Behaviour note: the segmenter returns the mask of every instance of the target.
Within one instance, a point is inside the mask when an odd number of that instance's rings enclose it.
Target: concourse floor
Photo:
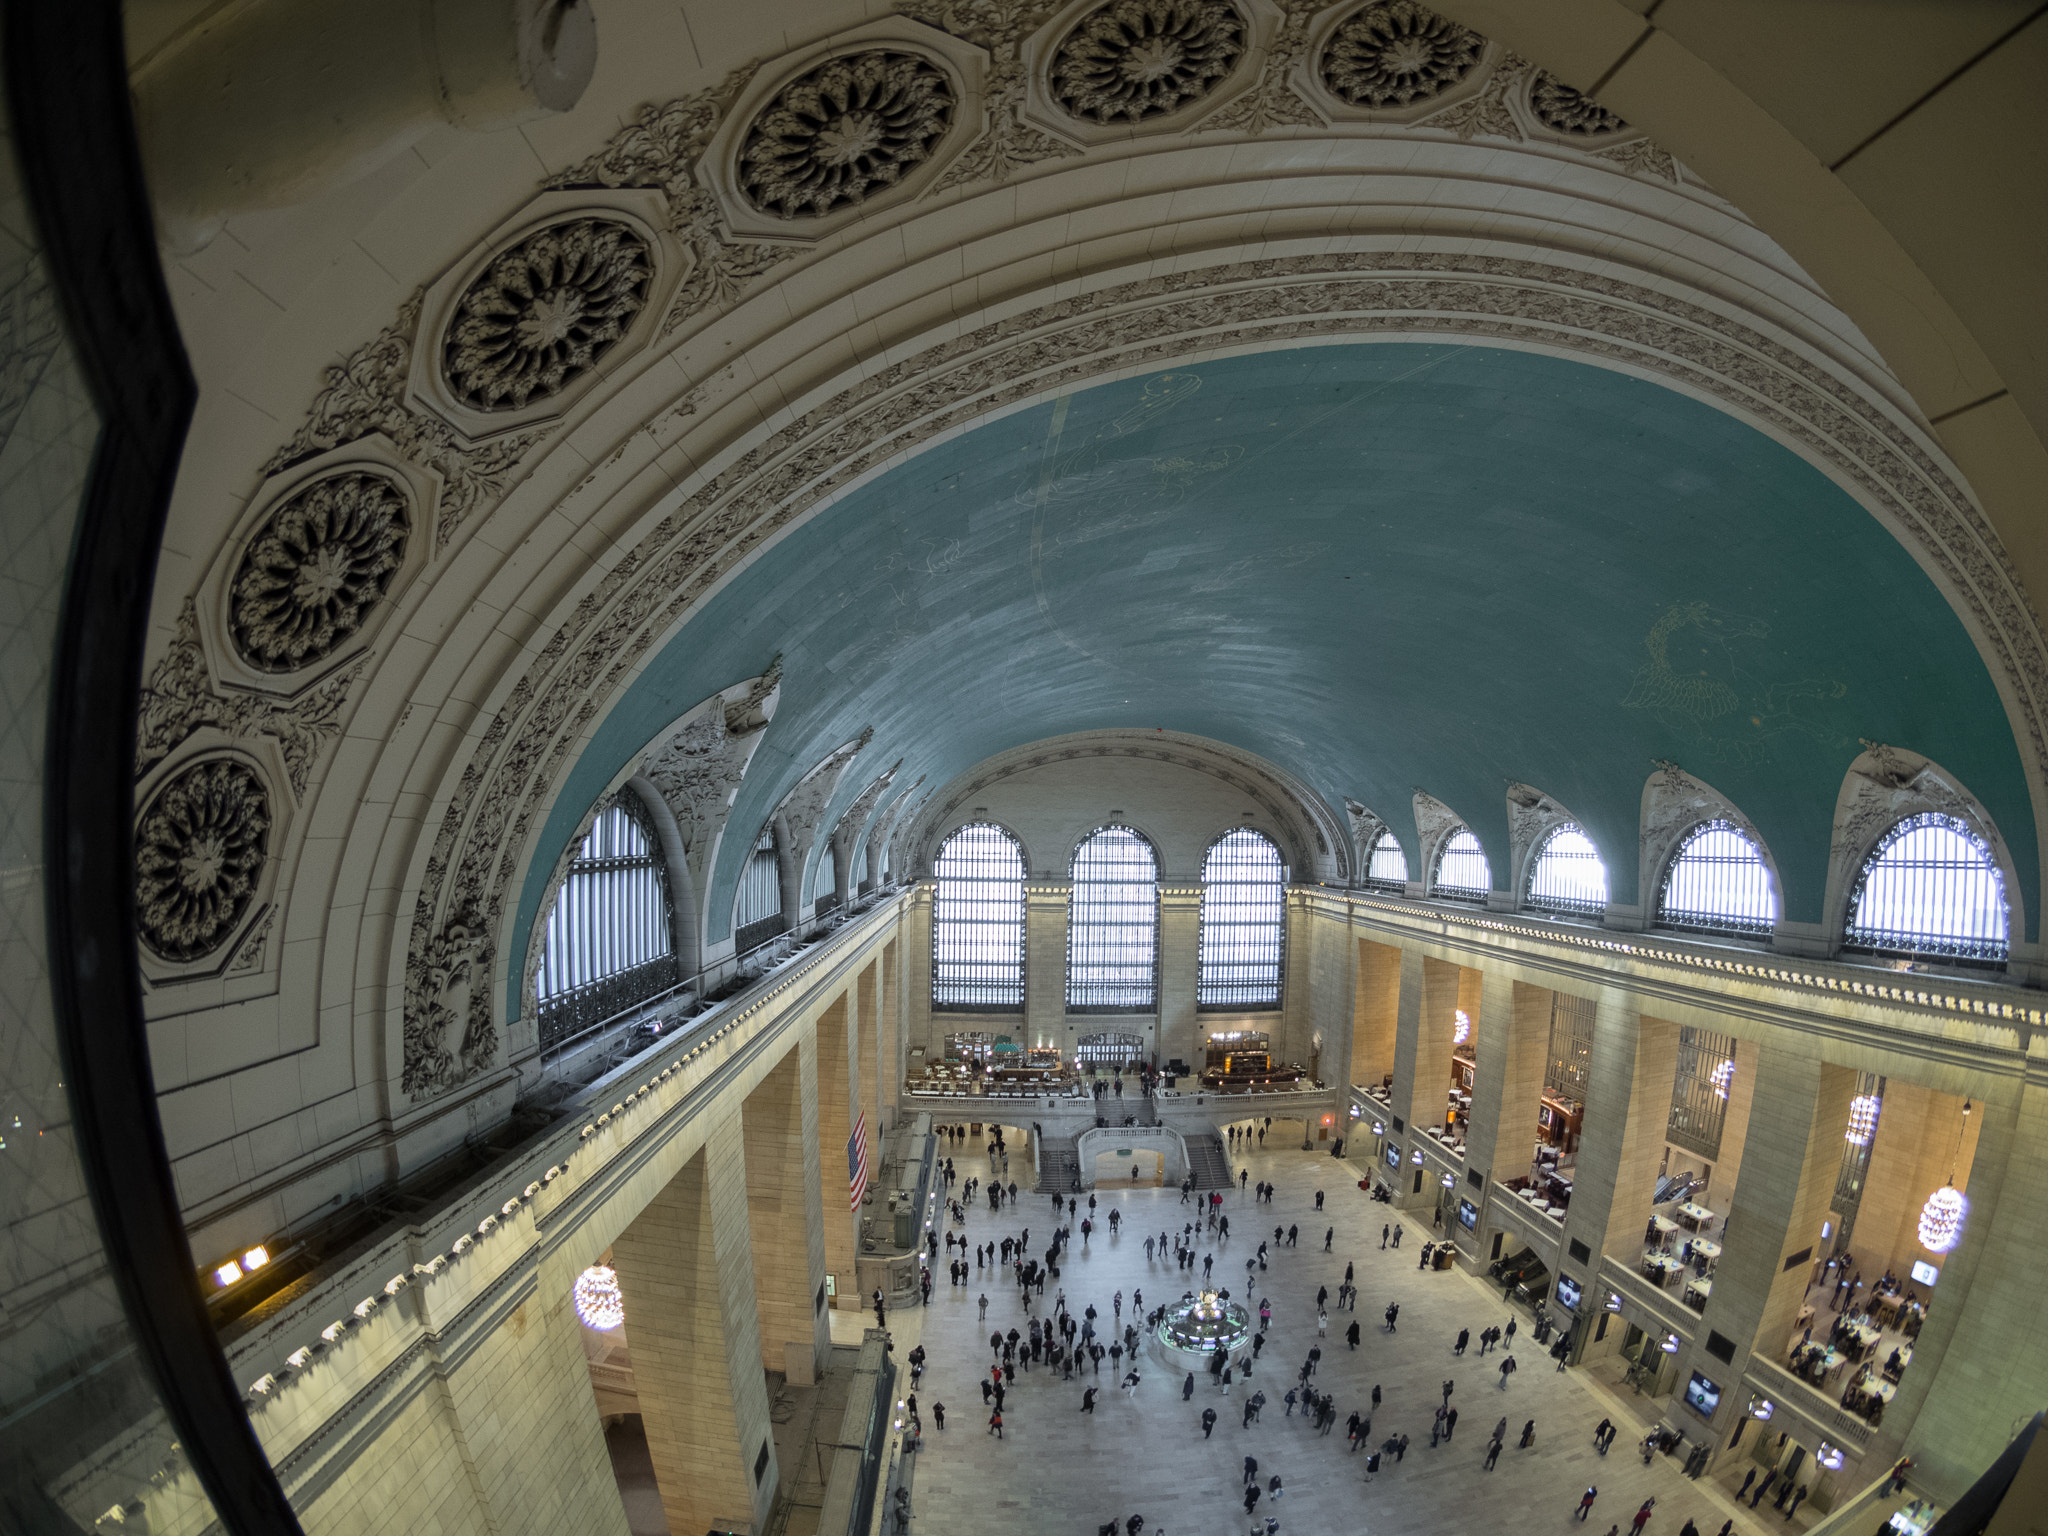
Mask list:
[[[990,1437],[978,1384],[990,1365],[989,1332],[1029,1329],[1015,1284],[985,1270],[964,1289],[948,1286],[942,1247],[930,1307],[889,1318],[898,1360],[919,1341],[929,1354],[921,1390],[925,1443],[913,1473],[913,1532],[1095,1533],[1109,1519],[1143,1514],[1147,1536],[1238,1536],[1276,1514],[1283,1532],[1354,1536],[1499,1530],[1625,1530],[1645,1497],[1658,1500],[1647,1536],[1676,1536],[1688,1517],[1708,1536],[1732,1518],[1739,1534],[1787,1529],[1783,1516],[1736,1506],[1710,1479],[1687,1480],[1668,1456],[1645,1465],[1632,1447],[1644,1431],[1616,1397],[1578,1368],[1559,1374],[1518,1310],[1517,1371],[1502,1391],[1495,1354],[1452,1356],[1455,1333],[1507,1322],[1497,1290],[1456,1270],[1419,1272],[1419,1246],[1431,1233],[1355,1187],[1360,1164],[1287,1148],[1238,1153],[1233,1166],[1278,1187],[1270,1206],[1234,1191],[1224,1197],[1233,1230],[1227,1244],[1203,1236],[1197,1253],[1216,1253],[1215,1278],[1241,1300],[1245,1261],[1276,1226],[1300,1225],[1299,1247],[1273,1250],[1255,1297],[1271,1297],[1275,1316],[1250,1389],[1235,1384],[1228,1401],[1201,1375],[1192,1402],[1182,1402],[1183,1374],[1168,1369],[1155,1345],[1143,1346],[1136,1399],[1125,1396],[1108,1369],[1068,1382],[1043,1367],[1018,1374],[1005,1403],[1003,1441]],[[1143,1238],[1178,1230],[1196,1211],[1170,1189],[1101,1191],[1096,1232],[1084,1253],[1079,1237],[1032,1315],[1049,1316],[1061,1287],[1077,1319],[1092,1302],[1105,1345],[1113,1334],[1112,1293],[1143,1290],[1148,1308],[1178,1297],[1194,1283],[1167,1258],[1146,1260]],[[972,1245],[1031,1230],[1031,1252],[1041,1254],[1054,1225],[1050,1196],[1025,1194],[998,1214],[970,1206],[966,1235]],[[1324,1350],[1315,1386],[1336,1393],[1339,1420],[1326,1438],[1287,1414],[1283,1398],[1311,1346]],[[1348,1452],[1344,1418],[1367,1407],[1374,1383],[1383,1391],[1372,1440],[1405,1431],[1412,1439],[1406,1457],[1366,1483],[1366,1451]],[[1359,1350],[1344,1345],[1351,1312],[1331,1311],[1328,1337],[1317,1340],[1314,1293],[1326,1284],[1334,1295],[1347,1261],[1357,1264]],[[1285,1483],[1279,1505],[1262,1498],[1254,1521],[1242,1509],[1242,1457]],[[1429,1427],[1447,1377],[1460,1415],[1453,1440],[1431,1450]],[[1488,1437],[1503,1413],[1510,1429],[1495,1471],[1482,1470]],[[1621,1431],[1607,1457],[1593,1451],[1592,1428],[1608,1416]],[[960,1180],[988,1173],[985,1155],[954,1153]],[[1380,1250],[1381,1226],[1401,1218],[1407,1228],[1400,1251]],[[1241,1428],[1244,1401],[1253,1388],[1269,1399],[1259,1422]],[[1575,1508],[1589,1482],[1600,1489],[1590,1519],[1580,1527]],[[1101,1387],[1093,1415],[1078,1411],[1085,1385]],[[1211,1405],[1220,1417],[1205,1443],[1198,1416]],[[1123,1209],[1122,1235],[1107,1236],[1109,1205]],[[1525,1419],[1535,1418],[1535,1445],[1516,1449]],[[1399,1302],[1398,1332],[1383,1332],[1382,1312]],[[947,1429],[934,1428],[932,1406],[946,1405]],[[977,1320],[977,1297],[989,1296],[988,1321]],[[1321,1252],[1325,1227],[1335,1227],[1333,1252]],[[1313,1210],[1316,1189],[1326,1190],[1326,1212]]]

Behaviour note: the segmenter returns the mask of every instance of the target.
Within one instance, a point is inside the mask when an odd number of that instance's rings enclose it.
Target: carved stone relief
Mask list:
[[[137,919],[143,944],[159,959],[177,964],[201,960],[220,948],[235,932],[253,901],[268,850],[273,815],[268,791],[253,767],[233,758],[207,758],[186,767],[157,789],[136,821]]]
[[[952,124],[957,104],[955,88],[946,73],[920,54],[878,49],[828,61],[787,85],[751,125],[740,152],[739,186],[756,207],[786,219],[816,218],[896,185],[909,171],[925,161]]]
[[[987,101],[987,129],[941,176],[934,191],[985,181],[1003,182],[1024,166],[1049,159],[1079,155],[1082,149],[1025,121],[1027,74],[1021,55],[1022,42],[1052,16],[1057,6],[1049,0],[906,0],[897,12],[985,49],[991,61],[984,88]]]
[[[408,1003],[404,1023],[402,1091],[415,1098],[450,1088],[492,1066],[498,1053],[499,1038],[487,995],[491,961],[491,945],[472,923],[451,922],[409,959],[407,970]]]
[[[647,303],[653,258],[643,238],[623,222],[583,216],[535,232],[492,260],[462,295],[442,346],[442,366],[449,388],[462,403],[478,411],[518,410],[555,395],[592,368],[625,334]]]
[[[1360,803],[1347,797],[1344,802],[1351,829],[1354,852],[1354,866],[1358,878],[1363,879],[1369,870],[1372,850],[1387,827],[1382,818]]]
[[[1236,68],[1246,49],[1246,22],[1226,0],[1114,0],[1081,20],[1060,43],[1048,71],[1051,95],[1070,115],[1100,124],[1130,123],[1166,116],[1206,96]]]
[[[413,523],[406,488],[390,476],[368,471],[349,471],[327,476],[295,494],[272,512],[245,550],[228,593],[229,631],[238,652],[251,665],[266,673],[290,673],[321,662],[358,632],[370,609],[383,599],[403,562]]]
[[[856,861],[855,850],[861,846],[861,838],[877,802],[893,781],[902,764],[900,758],[861,792],[836,823],[830,840],[837,863],[837,871],[850,886]],[[871,866],[870,879],[875,875]]]
[[[872,738],[872,727],[868,727],[853,741],[835,750],[792,788],[772,814],[780,840],[779,845],[798,870],[805,870],[823,815],[834,797],[844,773]]]
[[[870,878],[879,882],[885,863],[892,872],[897,869],[893,861],[885,860],[884,854],[898,825],[898,818],[916,791],[925,784],[926,775],[920,775],[908,788],[897,795],[875,819],[867,834],[867,850]]]
[[[1777,884],[1776,866],[1766,843],[1746,815],[1712,787],[1670,762],[1658,761],[1657,770],[1646,783],[1641,811],[1639,900],[1646,921],[1653,921],[1665,866],[1684,834],[1703,821],[1725,819],[1739,828],[1755,842],[1772,871],[1773,884]]]
[[[695,891],[707,891],[711,857],[728,820],[732,805],[778,700],[782,677],[779,657],[763,675],[724,691],[689,714],[678,728],[644,755],[640,771],[656,786],[675,817]]]
[[[1505,792],[1510,831],[1510,881],[1508,889],[1520,896],[1527,884],[1529,864],[1539,846],[1553,828],[1573,820],[1570,811],[1546,794],[1527,784],[1512,781]]]
[[[1341,23],[1324,47],[1319,63],[1323,83],[1335,96],[1356,107],[1368,109],[1401,109],[1431,100],[1463,81],[1476,65],[1486,42],[1483,37],[1411,0],[1381,0]]]
[[[1536,71],[1532,77],[1529,89],[1529,105],[1537,120],[1554,131],[1576,137],[1592,137],[1619,133],[1629,126],[1622,118],[1602,107],[1588,96],[1544,71]]]

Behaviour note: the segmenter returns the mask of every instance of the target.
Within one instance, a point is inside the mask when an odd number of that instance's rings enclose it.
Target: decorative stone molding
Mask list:
[[[955,159],[988,129],[985,90],[989,54],[949,31],[893,16],[831,37],[816,47],[757,72],[727,103],[703,150],[698,174],[713,192],[723,219],[736,234],[775,243],[812,244],[883,208],[897,205],[935,187]]]
[[[1353,108],[1373,112],[1405,112],[1440,102],[1472,75],[1488,42],[1485,38],[1411,0],[1380,0],[1339,19],[1319,48],[1315,64],[1323,87],[1336,99]]]
[[[224,947],[250,909],[269,850],[272,817],[268,791],[252,765],[231,757],[214,757],[185,766],[152,794],[136,821],[136,851],[138,923],[143,944],[158,958],[176,965],[205,959]]]
[[[1547,71],[1531,71],[1527,79],[1527,99],[1530,112],[1538,124],[1558,134],[1577,140],[1614,137],[1626,132],[1629,126],[1622,118],[1601,106],[1586,94],[1566,84]]]
[[[688,256],[662,233],[671,216],[664,196],[644,189],[609,189],[599,192],[542,191],[424,291],[418,331],[429,340],[410,354],[407,397],[413,408],[445,422],[467,443],[543,429],[559,420],[608,375],[646,347],[658,332],[648,312],[661,313],[675,285],[691,276]]]
[[[2009,702],[2036,783],[2048,769],[2041,702],[2048,697],[2048,654],[1990,528],[1923,434],[1880,397],[1815,359],[1808,350],[1656,280],[1503,253],[1351,250],[1199,266],[1081,289],[872,368],[691,485],[676,509],[619,560],[608,580],[542,641],[452,780],[419,888],[413,928],[419,943],[455,910],[495,925],[518,864],[511,843],[548,802],[580,725],[602,711],[660,637],[756,548],[870,470],[987,414],[1116,373],[1154,369],[1218,351],[1350,336],[1505,342],[1639,373],[1691,393],[1762,427],[1833,475],[1915,551],[1961,608]]]
[[[863,789],[835,824],[830,840],[835,860],[835,873],[838,883],[850,891],[854,889],[853,872],[856,861],[854,852],[862,846],[862,836],[877,803],[903,765],[900,758]]]
[[[1072,26],[1054,49],[1048,73],[1051,97],[1070,115],[1086,123],[1136,125],[1151,119],[1172,117],[1210,94],[1248,56],[1247,20],[1226,0],[1109,0]]]
[[[1311,20],[1323,0],[1275,0],[1283,17],[1266,50],[1256,86],[1201,119],[1198,132],[1234,131],[1257,135],[1279,127],[1322,128],[1326,119],[1299,91],[1295,83],[1308,55]]]
[[[1821,922],[1832,952],[1840,947],[1862,865],[1889,830],[1901,820],[1925,813],[1939,814],[1963,823],[1986,842],[2001,873],[2012,945],[2017,952],[2028,930],[2014,859],[1993,818],[1955,776],[1918,753],[1869,740],[1844,776],[1835,811]]]
[[[958,158],[934,185],[935,192],[985,181],[1003,182],[1023,167],[1048,159],[1076,156],[1082,152],[1074,142],[1026,122],[1027,76],[1021,49],[1026,38],[1042,26],[1057,8],[1053,0],[906,0],[898,12],[985,49],[990,61],[986,83],[987,131],[963,149]]]
[[[1425,896],[1436,889],[1436,866],[1437,856],[1452,833],[1459,831],[1466,825],[1465,819],[1435,796],[1418,789],[1415,793],[1415,839],[1421,860],[1407,873],[1410,882],[1421,881]],[[1487,869],[1492,869],[1493,857],[1490,853],[1487,857]]]
[[[851,763],[872,739],[873,727],[866,727],[858,737],[834,750],[787,792],[771,815],[785,882],[784,914],[793,920],[799,908],[809,904],[801,892],[808,891],[810,857],[822,819]],[[789,902],[787,884],[793,870],[803,878],[795,904]]]
[[[551,224],[493,258],[463,291],[440,345],[441,372],[456,400],[480,412],[522,411],[532,403],[551,399],[587,372],[623,337],[646,306],[653,262],[648,244],[629,226],[613,219],[586,216]]]
[[[228,630],[242,659],[267,673],[291,673],[324,661],[358,631],[368,611],[384,599],[394,574],[400,569],[412,527],[410,499],[403,484],[375,471],[351,470],[326,475],[292,496],[268,516],[257,537],[245,548],[229,590]]]
[[[500,1041],[487,994],[492,951],[488,938],[471,922],[457,921],[447,924],[409,958],[407,966],[401,1089],[414,1100],[448,1089],[489,1069],[496,1062]]]
[[[898,817],[918,789],[924,785],[926,776],[921,774],[907,789],[898,794],[875,819],[868,832],[866,842],[870,879],[879,883],[885,860],[884,853],[890,846]],[[897,867],[890,861],[889,866],[893,872]]]
[[[1758,847],[1766,864],[1781,919],[1785,909],[1784,889],[1770,848],[1749,818],[1721,793],[1673,763],[1660,761],[1645,785],[1641,803],[1638,900],[1646,927],[1655,925],[1664,871],[1684,835],[1702,822],[1724,818],[1743,831]]]
[[[924,162],[951,126],[958,102],[948,75],[919,54],[876,49],[828,60],[784,87],[751,124],[740,151],[738,181],[753,206],[789,220],[819,217],[897,185],[910,169]]]
[[[1347,797],[1344,802],[1351,830],[1354,879],[1359,882],[1367,878],[1373,849],[1383,832],[1390,830],[1384,819],[1357,801]]]

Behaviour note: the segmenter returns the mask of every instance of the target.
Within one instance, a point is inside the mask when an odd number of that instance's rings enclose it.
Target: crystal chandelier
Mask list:
[[[1957,1245],[1968,1206],[1966,1198],[1955,1186],[1955,1176],[1972,1104],[1966,1100],[1950,1175],[1945,1184],[1930,1195],[1924,1205],[1918,1221],[1917,1234],[1922,1247],[1935,1254],[1947,1254]]]
[[[1711,1075],[1711,1081],[1718,1096],[1724,1100],[1728,1099],[1730,1087],[1735,1073],[1735,1062],[1729,1058],[1716,1066]]]
[[[584,1270],[573,1286],[573,1303],[578,1316],[584,1324],[597,1331],[613,1331],[623,1324],[623,1300],[615,1270],[605,1265],[596,1265]]]
[[[1468,1014],[1464,1010],[1460,1009],[1454,1011],[1454,1045],[1463,1045],[1469,1037],[1471,1026]]]
[[[1851,1102],[1845,1140],[1858,1147],[1869,1147],[1872,1143],[1879,1113],[1880,1103],[1877,1095],[1857,1095]]]

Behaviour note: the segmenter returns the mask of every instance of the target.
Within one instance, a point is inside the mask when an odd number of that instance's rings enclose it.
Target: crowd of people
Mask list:
[[[1142,1287],[1101,1297],[1065,1273],[1100,1229],[1117,1238],[1130,1222],[1120,1206],[1096,1193],[1047,1195],[1051,1218],[1036,1250],[1023,1208],[1033,1199],[1004,1177],[1007,1152],[998,1136],[989,1143],[989,1176],[961,1179],[954,1155],[939,1159],[948,1229],[927,1239],[934,1265],[943,1240],[951,1286],[974,1289],[978,1321],[989,1325],[987,1361],[979,1380],[986,1435],[1001,1440],[1020,1378],[1042,1377],[1048,1388],[1080,1386],[1067,1411],[1094,1415],[1105,1383],[1135,1399],[1154,1369],[1144,1343],[1174,1303],[1236,1279],[1225,1254],[1232,1236],[1220,1191],[1200,1195],[1183,1185],[1181,1205],[1196,1204],[1194,1216],[1141,1235],[1148,1271],[1170,1263],[1161,1289],[1170,1295],[1148,1309]],[[1409,1424],[1387,1424],[1380,1384],[1347,1404],[1320,1379],[1331,1302],[1340,1313],[1356,1313],[1359,1297],[1357,1260],[1333,1252],[1334,1226],[1317,1250],[1334,1266],[1306,1315],[1276,1327],[1273,1297],[1259,1294],[1271,1265],[1299,1252],[1300,1225],[1278,1223],[1243,1260],[1243,1289],[1235,1296],[1256,1322],[1241,1343],[1207,1356],[1204,1384],[1191,1369],[1172,1387],[1193,1416],[1190,1430],[1208,1441],[1227,1417],[1248,1433],[1278,1398],[1279,1420],[1309,1440],[1331,1439],[1339,1422],[1347,1430],[1341,1446],[1362,1485],[1372,1484],[1402,1464],[1428,1411],[1426,1450],[1453,1445],[1459,1420],[1456,1378],[1442,1380],[1439,1402],[1400,1409]],[[1498,1352],[1498,1391],[1509,1392],[1520,1320],[1512,1313],[1501,1322],[1460,1330],[1443,1344],[1452,1360]],[[1277,1536],[1286,1485],[1279,1470],[1245,1454],[1241,1504],[1254,1532]],[[1517,1434],[1502,1413],[1478,1456],[1477,1469],[1490,1474],[1506,1451],[1532,1453],[1538,1446],[1538,1422],[1526,1417]],[[914,1434],[924,1428],[916,1391],[925,1365],[922,1347],[911,1353],[912,1387],[904,1406]],[[1148,1528],[1143,1513],[1133,1512],[1099,1523],[1097,1536],[1135,1536]],[[1013,1230],[970,1232],[970,1217],[985,1201],[989,1214],[1015,1224]],[[1300,1345],[1299,1364],[1289,1370],[1263,1358],[1286,1337]],[[1275,1188],[1263,1180],[1254,1192],[1246,1174],[1239,1178],[1239,1197],[1269,1203]],[[1654,1513],[1655,1499],[1645,1501],[1628,1523],[1633,1536],[1641,1536]],[[1390,1220],[1381,1233],[1381,1248],[1399,1250],[1404,1229]],[[1396,1335],[1401,1303],[1390,1300],[1383,1314],[1382,1333]],[[1616,1435],[1613,1424],[1603,1419],[1593,1443],[1602,1456]],[[1350,1353],[1362,1344],[1360,1324],[1353,1317],[1341,1335]],[[1586,1521],[1599,1494],[1589,1485],[1573,1512]],[[1047,1391],[1032,1391],[1032,1412],[1054,1411]],[[1709,1536],[1689,1518],[1675,1536]],[[932,1404],[933,1425],[943,1431],[946,1406]],[[1552,1349],[1563,1371],[1566,1350]],[[1731,1520],[1714,1536],[1730,1536]]]

